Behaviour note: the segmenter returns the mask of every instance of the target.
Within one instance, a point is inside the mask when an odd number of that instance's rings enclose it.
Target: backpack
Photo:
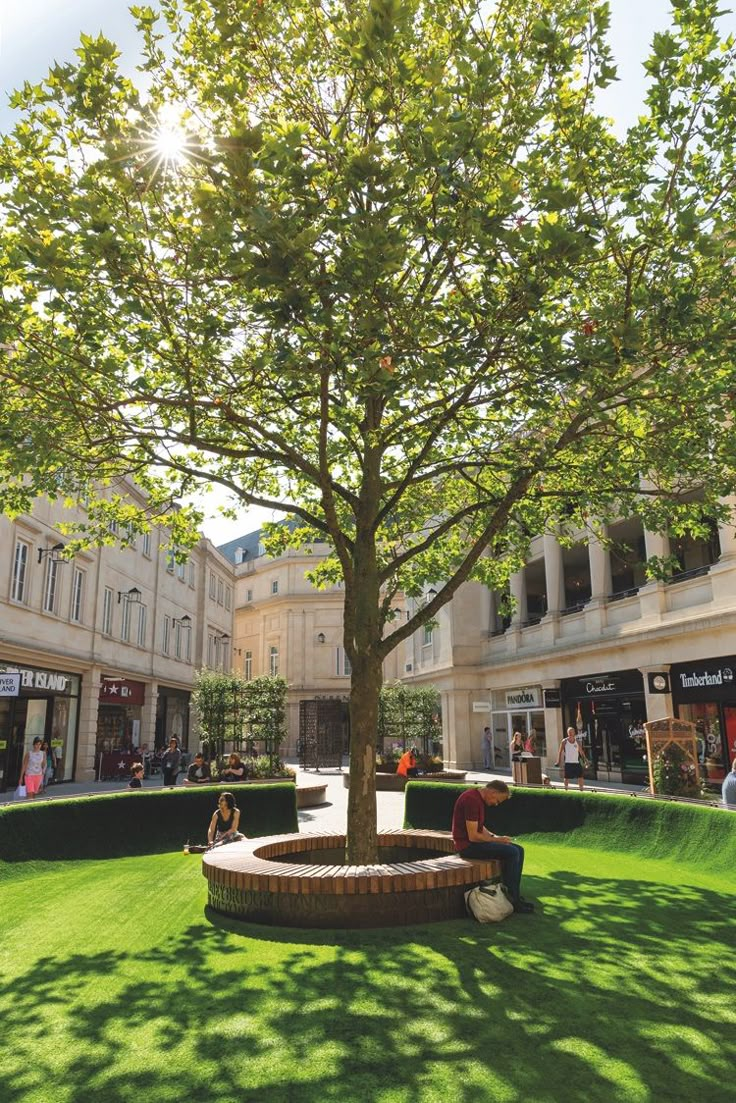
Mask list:
[[[508,895],[508,891],[498,878],[486,879],[465,893],[465,902],[468,913],[481,923],[500,922],[513,912],[513,905]]]

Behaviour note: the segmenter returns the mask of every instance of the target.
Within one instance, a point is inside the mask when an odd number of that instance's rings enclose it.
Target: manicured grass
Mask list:
[[[732,1099],[735,1041],[733,878],[727,874],[686,871],[676,862],[564,845],[569,836],[538,835],[529,840],[525,892],[539,901],[539,911],[489,928],[467,921],[374,932],[301,932],[228,923],[205,915],[206,887],[197,857],[175,853],[126,858],[0,866],[3,938],[0,944],[0,1097],[4,1103],[145,1103],[217,1101],[416,1103],[683,1101],[725,1102]]]

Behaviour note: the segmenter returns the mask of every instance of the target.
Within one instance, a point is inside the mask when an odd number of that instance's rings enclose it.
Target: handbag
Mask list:
[[[19,784],[15,792],[15,799],[25,799],[27,796],[27,790],[25,784]]]
[[[511,914],[514,909],[506,887],[499,878],[483,880],[476,886],[465,893],[466,910],[480,923],[500,922]]]

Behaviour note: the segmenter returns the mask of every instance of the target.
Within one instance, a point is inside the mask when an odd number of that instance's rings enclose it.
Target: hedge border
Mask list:
[[[736,866],[736,815],[716,807],[643,799],[627,794],[580,793],[510,787],[513,798],[486,811],[486,824],[494,833],[523,837],[528,835],[556,833],[562,836],[567,844],[628,852],[661,859],[677,860],[685,865],[712,873],[734,877]],[[454,804],[461,792],[477,786],[409,782],[406,788],[404,828],[450,831]]]
[[[226,784],[183,789],[132,791],[0,806],[0,861],[58,860],[115,857],[162,852],[181,848],[186,841],[204,842],[210,818],[216,808],[218,793],[229,790]],[[297,832],[296,788],[292,782],[244,786],[234,795],[241,812],[240,827],[249,838]]]

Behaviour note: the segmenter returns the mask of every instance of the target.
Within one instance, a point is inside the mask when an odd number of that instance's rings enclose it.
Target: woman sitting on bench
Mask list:
[[[236,807],[234,795],[229,792],[223,792],[219,798],[218,807],[211,819],[208,831],[208,845],[216,845],[241,840],[246,836],[238,831],[240,815],[240,810]]]

